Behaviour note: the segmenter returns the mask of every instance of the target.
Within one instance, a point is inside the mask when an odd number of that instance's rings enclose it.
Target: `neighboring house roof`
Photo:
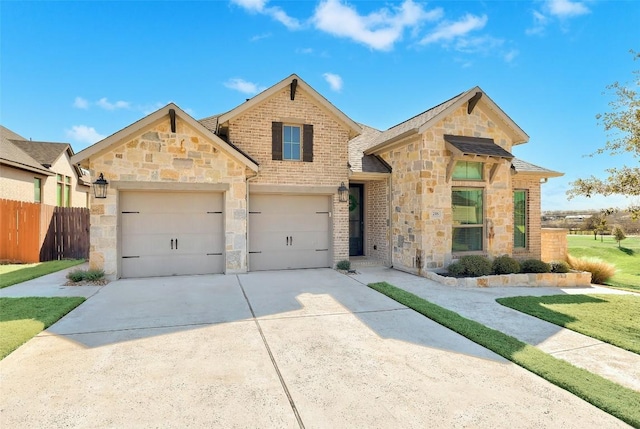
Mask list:
[[[301,88],[306,92],[319,104],[324,107],[341,121],[349,130],[349,138],[355,137],[362,132],[359,125],[342,112],[319,93],[295,74],[293,74],[233,109],[217,117],[216,127],[222,125],[230,120],[262,102],[286,87],[290,87],[295,96],[296,88]],[[203,119],[203,121],[211,120],[204,126],[209,126],[213,125],[213,117]]]
[[[461,155],[476,155],[512,159],[514,158],[512,154],[495,143],[493,139],[487,138],[472,137],[448,135],[443,135],[444,139],[447,143],[447,147],[453,152],[456,152]]]
[[[255,161],[235,147],[222,139],[201,123],[196,120],[173,103],[169,104],[115,133],[76,154],[72,158],[73,164],[86,164],[90,157],[100,154],[109,150],[113,145],[118,144],[132,136],[146,127],[161,119],[169,116],[171,110],[191,127],[195,129],[212,140],[222,149],[239,162],[254,171],[258,171],[258,165]]]
[[[527,142],[529,137],[496,103],[487,96],[481,88],[477,86],[440,104],[382,132],[365,152],[365,154],[378,153],[403,139],[412,135],[421,134],[464,104],[469,102],[469,109],[472,111],[476,104],[480,103],[487,108],[489,115],[493,119],[502,123],[513,139],[513,145]]]
[[[3,164],[29,171],[35,172],[44,175],[52,175],[54,174],[43,166],[35,159],[15,144],[14,139],[24,140],[24,138],[3,126],[0,126],[0,162]]]
[[[563,173],[547,169],[527,162],[517,158],[514,158],[511,162],[511,168],[515,170],[516,174],[522,174],[535,175],[543,177],[557,177],[565,175]]]
[[[348,144],[349,152],[349,157],[348,159],[350,168],[353,173],[357,173],[361,172],[368,173],[390,173],[391,169],[389,165],[375,155],[363,155],[363,151],[370,146],[371,142],[375,140],[381,133],[381,131],[363,124],[357,124],[362,128],[362,133],[358,136],[350,140]]]
[[[215,115],[209,117],[198,120],[198,122],[199,122],[213,133],[217,133],[218,123],[218,119],[219,115]]]
[[[14,144],[41,164],[46,167],[54,164],[66,150],[70,157],[74,155],[71,146],[67,143],[39,142],[21,139],[22,140],[13,140]]]

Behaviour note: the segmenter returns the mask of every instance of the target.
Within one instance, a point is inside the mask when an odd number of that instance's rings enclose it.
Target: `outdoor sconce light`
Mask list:
[[[338,189],[339,201],[342,202],[348,202],[349,190],[345,185],[343,181]]]
[[[106,198],[107,194],[108,181],[104,179],[103,174],[104,173],[100,173],[99,178],[94,182],[93,183],[95,198],[99,198],[102,199]]]

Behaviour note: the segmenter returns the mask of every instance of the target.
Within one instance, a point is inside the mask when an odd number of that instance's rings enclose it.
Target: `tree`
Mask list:
[[[603,217],[599,214],[595,214],[587,218],[584,222],[584,229],[588,231],[592,231],[594,235],[594,240],[597,240],[597,236],[601,222],[601,217]]]
[[[625,239],[626,239],[626,236],[624,231],[622,227],[618,225],[616,225],[615,227],[614,225],[612,232],[614,236],[614,237],[618,243],[619,248],[621,247],[620,242]]]
[[[632,82],[625,84],[617,82],[607,86],[607,90],[612,91],[616,98],[609,103],[612,112],[597,115],[596,118],[608,133],[608,140],[604,146],[591,155],[607,153],[611,155],[629,153],[635,158],[640,157],[640,91],[640,69],[633,72],[635,76]],[[613,194],[640,197],[640,168],[636,167],[622,166],[624,167],[607,169],[609,176],[604,179],[599,179],[594,176],[584,179],[579,179],[571,183],[572,188],[567,192],[570,199],[576,196],[584,196],[601,195],[608,196]],[[634,219],[640,217],[640,205],[632,205],[627,209],[632,215]],[[640,59],[640,53],[631,50],[634,61]]]

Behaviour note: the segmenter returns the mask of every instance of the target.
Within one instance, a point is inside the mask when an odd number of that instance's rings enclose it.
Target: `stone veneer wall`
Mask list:
[[[260,164],[259,177],[252,179],[251,184],[318,186],[331,186],[337,191],[332,197],[333,207],[333,247],[333,258],[334,264],[349,257],[348,204],[338,202],[337,189],[343,181],[348,186],[348,142],[349,138],[347,126],[340,123],[332,113],[320,106],[310,95],[299,87],[296,92],[295,99],[291,101],[289,86],[276,94],[233,119],[229,122],[229,138],[232,143],[247,153]],[[310,124],[314,125],[313,162],[278,160],[272,160],[272,125],[273,121],[294,125]]]
[[[389,215],[388,200],[389,196],[387,179],[378,181],[365,182],[365,202],[366,206],[365,217],[365,229],[366,243],[365,255],[389,265]]]
[[[564,228],[541,228],[541,242],[542,250],[540,259],[546,262],[557,261],[565,261],[568,253],[568,246],[567,235],[569,230]]]
[[[229,183],[231,189],[224,195],[225,241],[226,272],[246,272],[246,196],[245,167],[218,148],[213,142],[204,137],[178,118],[176,133],[171,133],[168,118],[151,126],[143,132],[105,153],[90,159],[90,170],[93,178],[102,173],[110,183],[107,199],[91,199],[90,268],[102,268],[110,279],[118,274],[118,206],[118,182],[140,182],[143,190],[142,182],[165,183],[202,183],[206,184]]]
[[[487,180],[481,182],[473,181],[446,181],[446,171],[451,155],[446,149],[443,136],[447,134],[491,138],[504,149],[511,151],[512,142],[507,134],[483,112],[483,106],[481,101],[469,116],[465,104],[444,119],[430,128],[418,138],[411,138],[408,142],[380,155],[393,167],[392,218],[393,254],[393,267],[420,274],[425,270],[443,268],[457,255],[452,255],[452,222],[451,193],[452,187],[483,187],[485,191],[485,217],[493,222],[494,234],[493,238],[485,238],[485,254],[492,256],[511,254],[513,247],[513,203],[510,168],[507,161],[500,167],[492,184],[488,181],[489,165],[485,171]]]

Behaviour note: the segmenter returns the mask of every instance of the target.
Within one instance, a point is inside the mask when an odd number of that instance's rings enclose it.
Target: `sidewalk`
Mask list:
[[[92,296],[100,290],[103,286],[63,286],[67,281],[66,274],[71,271],[81,269],[88,269],[89,265],[87,261],[86,263],[81,264],[21,283],[0,289],[0,297],[30,297],[34,296],[43,297],[65,297],[78,296],[88,298]]]
[[[539,296],[559,294],[623,294],[627,292],[596,286],[585,288],[546,288],[542,287],[464,288],[449,287],[421,277],[384,267],[358,267],[358,273],[353,278],[365,284],[384,281],[408,291],[429,301],[456,312],[465,317],[474,320],[539,348],[545,352],[627,387],[640,391],[640,356],[636,354],[528,315],[498,304],[496,298],[511,296]]]

